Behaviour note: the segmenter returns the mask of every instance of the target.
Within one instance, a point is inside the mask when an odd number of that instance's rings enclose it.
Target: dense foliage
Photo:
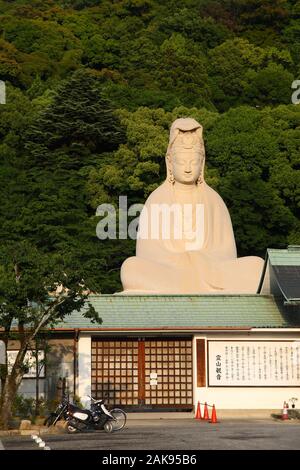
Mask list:
[[[18,244],[24,239],[38,250],[41,256],[60,256],[68,265],[79,269],[92,290],[107,293],[120,290],[119,269],[124,259],[134,253],[134,240],[100,241],[96,236],[96,208],[101,203],[118,203],[118,195],[127,195],[130,203],[143,202],[147,196],[165,177],[164,157],[170,123],[178,116],[192,116],[204,124],[207,159],[206,181],[221,194],[229,208],[233,221],[239,254],[264,255],[267,247],[284,247],[289,243],[300,243],[300,106],[291,104],[292,81],[300,78],[300,0],[185,0],[181,2],[149,0],[9,0],[0,0],[0,79],[7,83],[7,105],[0,105],[0,242]]]

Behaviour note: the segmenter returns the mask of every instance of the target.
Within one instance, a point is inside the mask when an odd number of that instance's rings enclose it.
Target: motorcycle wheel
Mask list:
[[[73,434],[74,434],[78,431],[77,428],[74,427],[70,425],[67,425],[67,429],[68,433]]]
[[[107,421],[104,425],[103,429],[104,429],[106,433],[111,433],[113,430],[113,425],[111,421]]]
[[[56,418],[56,414],[52,413],[45,419],[44,424],[44,426],[50,427],[54,422]]]
[[[111,415],[116,419],[109,422],[112,424],[112,429],[113,431],[117,431],[123,429],[126,423],[127,416],[125,412],[123,410],[115,408],[116,409],[114,409],[110,411]]]

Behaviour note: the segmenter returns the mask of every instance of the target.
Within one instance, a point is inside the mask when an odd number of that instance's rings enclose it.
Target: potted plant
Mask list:
[[[293,397],[288,400],[288,401],[292,403],[292,408],[295,409],[295,402],[299,400],[297,399],[299,398]]]

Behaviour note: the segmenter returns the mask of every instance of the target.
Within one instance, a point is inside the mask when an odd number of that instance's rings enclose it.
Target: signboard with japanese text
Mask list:
[[[208,341],[208,380],[209,386],[232,387],[237,387],[241,386],[248,387],[272,387],[276,386],[281,387],[300,387],[300,341]]]

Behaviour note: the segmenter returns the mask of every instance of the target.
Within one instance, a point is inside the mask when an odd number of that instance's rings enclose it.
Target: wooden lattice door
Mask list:
[[[108,404],[113,405],[117,404],[130,406],[139,404],[138,367],[138,352],[139,342],[127,340],[118,341],[112,340],[100,340],[96,339],[92,341],[92,370],[91,385],[92,395],[96,398],[100,399],[105,397]]]
[[[100,339],[94,338],[92,342],[92,375],[91,379],[92,395],[96,398],[102,398],[106,396],[108,404],[132,407],[159,408],[191,408],[193,404],[192,353],[192,341],[188,339],[153,339],[149,340],[141,339],[130,340]]]
[[[145,405],[174,408],[190,408],[193,404],[192,354],[192,340],[176,340],[157,340],[145,341]]]

